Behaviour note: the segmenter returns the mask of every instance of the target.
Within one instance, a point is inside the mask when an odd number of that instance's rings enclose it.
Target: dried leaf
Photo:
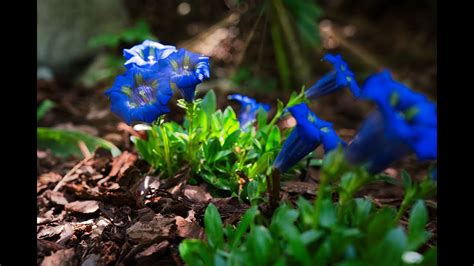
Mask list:
[[[65,205],[65,209],[69,211],[82,213],[87,214],[95,213],[99,208],[99,202],[94,200],[88,200],[84,201],[76,201],[69,203]]]

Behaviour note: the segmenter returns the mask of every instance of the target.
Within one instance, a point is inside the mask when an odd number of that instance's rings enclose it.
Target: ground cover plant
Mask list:
[[[113,144],[102,139],[44,127],[37,128],[43,147],[58,149],[68,146],[57,141],[80,142],[73,149],[60,151],[62,157],[52,159],[66,162],[62,167],[40,175],[38,182],[38,243],[39,263],[46,265],[69,260],[72,264],[117,265],[315,265],[436,265],[436,226],[429,217],[436,216],[436,188],[437,128],[436,105],[423,95],[396,80],[388,69],[374,72],[362,81],[340,54],[327,53],[317,61],[332,68],[311,86],[295,89],[287,100],[259,101],[236,91],[224,95],[206,87],[205,81],[212,80],[212,58],[185,49],[147,40],[123,51],[124,70],[102,96],[108,99],[111,111],[123,121],[121,125],[130,146],[121,151]],[[346,89],[354,99],[353,104],[370,103],[372,109],[356,132],[349,137],[338,134],[338,124],[320,118],[321,109],[313,106],[324,97]],[[383,171],[409,157],[431,165],[428,174],[415,180],[403,169],[399,180]],[[46,101],[38,110],[38,121],[54,104]],[[83,161],[70,163],[64,155],[83,153]],[[172,117],[178,112],[185,114],[180,123]],[[372,191],[378,191],[390,194],[385,199]],[[175,100],[178,110],[170,107]]]

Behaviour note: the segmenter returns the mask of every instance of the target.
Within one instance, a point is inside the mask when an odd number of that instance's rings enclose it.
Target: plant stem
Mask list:
[[[278,206],[279,199],[280,193],[279,195],[280,189],[280,171],[277,169],[273,169],[272,174],[271,182],[271,186],[268,185],[268,179],[267,182],[267,188],[270,188],[270,208],[272,213]]]
[[[186,102],[186,115],[188,119],[189,123],[188,130],[188,156],[191,163],[194,164],[195,160],[194,145],[195,132],[194,131],[194,120],[196,104],[194,100],[193,102],[190,103]]]
[[[400,208],[399,208],[396,216],[394,220],[395,223],[398,223],[407,207],[409,204],[409,202],[405,197],[401,204]]]
[[[326,191],[328,188],[328,184],[329,178],[325,172],[322,172],[320,178],[321,181],[319,185],[317,196],[317,198],[315,202],[315,214],[316,226],[319,226],[319,219],[321,211],[323,201],[326,196]]]
[[[159,126],[161,133],[163,141],[164,148],[164,152],[165,162],[167,167],[168,177],[172,177],[173,173],[172,171],[170,153],[169,140],[167,134],[166,129],[163,124],[160,124]]]

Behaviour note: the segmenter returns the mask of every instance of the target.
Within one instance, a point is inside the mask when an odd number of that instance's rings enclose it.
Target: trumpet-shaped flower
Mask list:
[[[156,42],[145,40],[142,44],[136,45],[129,49],[124,49],[123,55],[127,61],[126,61],[124,65],[128,69],[132,67],[137,67],[152,66],[157,67],[159,66],[158,61],[166,58],[171,54],[178,51],[174,46],[166,45]]]
[[[255,99],[245,96],[238,94],[233,94],[228,96],[228,99],[238,101],[241,105],[241,110],[239,116],[239,120],[241,128],[245,128],[249,125],[256,119],[257,112],[261,106],[264,110],[268,112],[270,110],[270,106],[266,104],[260,103],[258,103]]]
[[[284,173],[302,159],[308,154],[313,151],[322,143],[326,153],[337,147],[340,143],[344,145],[345,143],[341,140],[332,127],[332,124],[318,118],[308,107],[305,103],[302,103],[288,108],[290,112],[295,119],[297,124],[284,143],[282,148],[274,162],[273,167]]]
[[[426,160],[437,159],[437,125],[436,106],[424,96],[411,90],[402,84],[393,80],[388,71],[383,71],[368,78],[364,84],[361,97],[373,101],[377,104],[377,110],[368,117],[351,143],[347,146],[345,153],[348,160],[353,163],[365,163],[370,173],[381,172],[393,162],[414,151],[419,160]]]
[[[104,93],[109,97],[111,104],[111,110],[120,117],[128,124],[135,122],[143,122],[150,123],[154,121],[160,116],[169,112],[168,103],[171,98],[173,93],[169,86],[159,80],[159,73],[150,67],[130,68],[122,75],[117,77],[112,87]]]
[[[360,97],[360,89],[356,81],[353,72],[349,68],[347,63],[342,59],[341,55],[326,54],[322,59],[331,63],[334,69],[326,74],[307,90],[305,94],[308,99],[315,99],[327,95],[345,87],[349,87],[352,93],[356,97]]]
[[[167,80],[168,86],[174,89],[178,89],[181,93],[184,99],[188,102],[192,102],[194,98],[196,86],[206,79],[210,78],[210,72],[209,57],[203,56],[180,48],[177,52],[171,54],[166,58],[159,61],[160,71],[160,75]]]

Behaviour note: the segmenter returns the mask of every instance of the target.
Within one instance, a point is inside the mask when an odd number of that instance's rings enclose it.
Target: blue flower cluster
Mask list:
[[[331,123],[325,121],[318,118],[308,107],[305,103],[302,103],[288,108],[289,111],[296,120],[297,124],[284,143],[282,148],[274,162],[273,167],[283,173],[285,172],[314,150],[322,143],[325,153],[326,153],[336,148],[340,144],[345,145],[344,141],[336,134]]]
[[[369,77],[363,85],[361,98],[376,102],[377,110],[368,117],[355,137],[345,150],[345,155],[350,162],[358,164],[365,164],[370,172],[374,173],[382,171],[393,162],[414,151],[419,160],[433,160],[437,158],[437,121],[436,106],[431,102],[424,95],[414,92],[404,85],[392,79],[390,73],[386,70]]]
[[[326,74],[305,92],[306,99],[315,99],[329,94],[347,86],[356,98],[372,101],[377,105],[377,110],[371,113],[348,146],[338,137],[330,124],[319,119],[303,104],[288,108],[297,121],[297,125],[284,144],[274,163],[274,168],[284,172],[294,165],[322,143],[326,152],[335,148],[342,142],[346,159],[351,163],[364,165],[370,173],[377,173],[385,169],[392,163],[411,153],[415,153],[419,160],[435,160],[437,156],[437,121],[436,106],[423,95],[415,92],[401,83],[393,79],[387,70],[374,74],[365,80],[361,90],[358,86],[353,73],[340,55],[326,54],[323,59],[333,64],[334,70]]]
[[[268,112],[270,110],[270,106],[268,104],[258,103],[255,99],[245,96],[238,94],[233,94],[228,96],[229,101],[230,100],[235,100],[239,102],[240,102],[241,106],[241,112],[240,110],[239,121],[242,129],[248,128],[249,125],[256,119],[257,111],[261,108]]]
[[[192,102],[194,98],[196,86],[206,79],[210,78],[210,69],[209,58],[183,49],[177,50],[174,46],[164,45],[160,43],[146,40],[141,44],[135,46],[129,49],[124,49],[123,54],[126,60],[125,64],[126,72],[122,75],[117,77],[111,88],[105,92],[111,102],[111,110],[129,124],[136,122],[142,122],[151,123],[164,114],[168,113],[169,109],[167,105],[173,94],[173,89],[179,91],[187,102]]]

